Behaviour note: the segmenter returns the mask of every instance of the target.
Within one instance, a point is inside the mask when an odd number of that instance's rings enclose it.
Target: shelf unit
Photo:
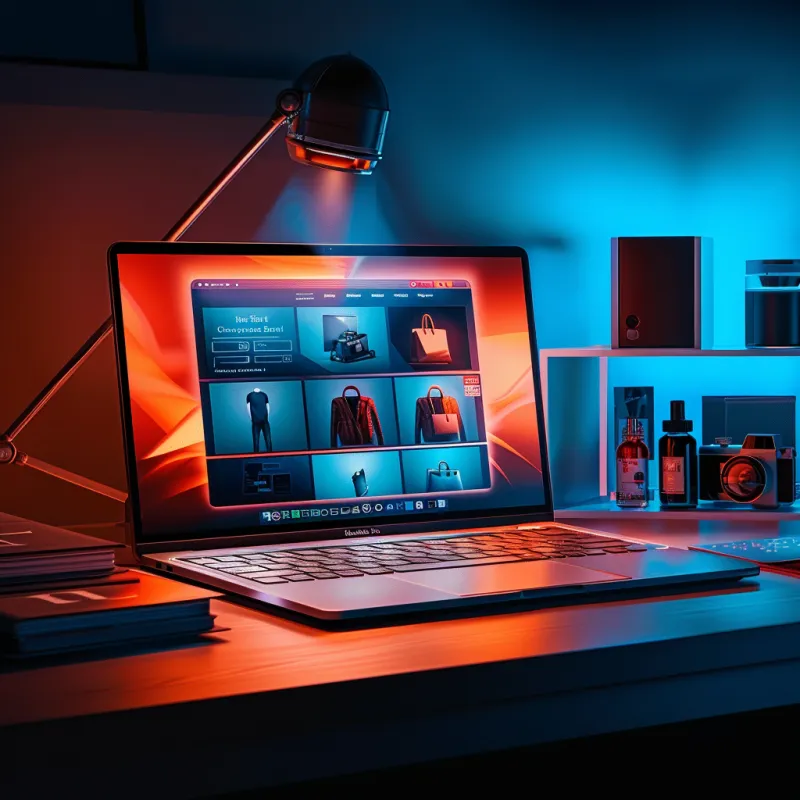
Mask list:
[[[648,518],[702,521],[706,520],[744,522],[750,521],[769,522],[787,522],[800,521],[800,509],[793,507],[783,510],[760,510],[747,507],[737,508],[716,508],[700,507],[696,509],[672,510],[664,510],[659,507],[657,502],[643,509],[620,508],[612,501],[599,501],[562,508],[555,511],[555,519],[592,519],[643,515]]]
[[[800,519],[800,504],[787,510],[767,511],[736,509],[661,510],[656,503],[643,510],[619,509],[609,498],[609,359],[682,358],[783,358],[800,356],[800,349],[644,349],[593,346],[577,348],[553,348],[540,350],[540,372],[556,513],[559,518],[597,518],[631,513],[682,519],[746,520],[750,514],[757,514],[759,519],[782,520]]]

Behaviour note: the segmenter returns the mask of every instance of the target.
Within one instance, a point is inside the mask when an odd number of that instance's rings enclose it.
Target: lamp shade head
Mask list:
[[[373,68],[357,57],[348,54],[328,57],[315,62],[300,75],[293,87],[279,96],[279,106],[290,114],[286,136],[290,158],[303,164],[358,174],[370,174],[382,156],[383,142],[389,115],[388,95],[381,78]]]

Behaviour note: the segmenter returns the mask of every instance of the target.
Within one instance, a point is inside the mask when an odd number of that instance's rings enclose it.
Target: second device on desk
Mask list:
[[[686,418],[684,401],[674,399],[670,404],[670,418],[662,423],[664,434],[659,440],[656,467],[658,474],[659,501],[662,508],[689,509],[697,507],[700,500],[714,506],[733,504],[765,509],[774,509],[793,504],[796,496],[796,452],[794,447],[781,446],[780,435],[773,433],[749,433],[743,436],[743,444],[733,444],[730,438],[719,437],[713,445],[698,446],[692,432],[694,423]],[[647,467],[650,455],[637,420],[629,420],[624,439],[617,448],[617,504],[621,507],[645,507],[648,503]],[[633,474],[638,480],[639,491],[632,493],[628,474],[635,467]],[[637,457],[633,461],[631,455],[635,448]]]

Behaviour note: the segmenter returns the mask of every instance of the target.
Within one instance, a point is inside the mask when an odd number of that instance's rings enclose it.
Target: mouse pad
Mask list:
[[[780,537],[769,539],[757,539],[743,540],[712,544],[692,545],[689,549],[726,555],[758,563],[769,564],[777,564],[800,560],[800,537]]]
[[[462,597],[515,592],[529,590],[588,585],[608,582],[630,580],[629,576],[610,573],[555,561],[544,560],[540,561],[423,571],[391,575],[393,579],[400,580]]]

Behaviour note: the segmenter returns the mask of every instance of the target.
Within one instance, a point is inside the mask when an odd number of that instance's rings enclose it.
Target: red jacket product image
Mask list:
[[[376,405],[373,399],[362,395],[357,387],[350,385],[344,389],[341,397],[334,398],[331,405],[331,448],[373,445],[375,440],[379,446],[384,445],[384,437]],[[348,395],[349,391],[356,393]]]

